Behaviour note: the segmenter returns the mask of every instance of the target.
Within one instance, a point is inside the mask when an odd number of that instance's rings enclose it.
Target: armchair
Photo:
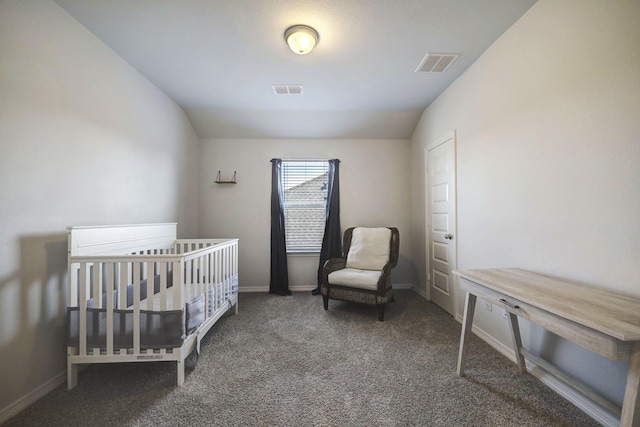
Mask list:
[[[363,227],[352,227],[344,231],[343,240],[343,258],[335,258],[327,260],[323,268],[321,292],[323,299],[324,309],[328,311],[328,300],[332,299],[369,305],[377,306],[379,321],[383,321],[386,303],[394,300],[390,278],[392,269],[396,266],[399,254],[399,233],[397,228],[393,227],[368,228]]]

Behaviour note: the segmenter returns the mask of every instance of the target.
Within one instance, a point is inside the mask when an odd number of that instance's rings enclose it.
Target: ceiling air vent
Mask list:
[[[427,53],[427,54],[419,66],[416,70],[416,72],[422,72],[441,73],[446,71],[450,66],[460,55],[456,53]]]
[[[303,86],[301,85],[272,85],[275,94],[278,95],[292,95],[303,94]]]

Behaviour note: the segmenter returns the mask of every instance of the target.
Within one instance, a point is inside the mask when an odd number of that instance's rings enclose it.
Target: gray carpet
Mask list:
[[[456,368],[460,325],[440,309],[411,291],[401,289],[387,311],[384,322],[378,322],[376,308],[331,301],[328,312],[323,311],[321,297],[302,292],[285,297],[254,293],[240,293],[240,314],[220,319],[204,340],[200,356],[190,355],[184,387],[175,387],[175,363],[155,363],[94,365],[79,373],[79,384],[72,392],[60,387],[9,421],[8,426],[316,426],[589,426],[598,424],[530,375],[520,375],[515,365],[475,336],[471,338],[466,378],[458,378]]]

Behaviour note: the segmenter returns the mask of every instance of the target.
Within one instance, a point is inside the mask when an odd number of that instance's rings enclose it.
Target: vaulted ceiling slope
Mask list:
[[[534,4],[535,0],[206,0],[160,1],[156,0],[56,0],[58,4],[182,107],[201,138],[364,138],[405,139],[410,137],[423,110],[468,67],[508,28]],[[320,40],[314,51],[307,55],[296,55],[289,50],[283,36],[286,29],[295,24],[311,25],[319,32]],[[428,52],[460,53],[459,57],[445,73],[415,73]],[[275,95],[272,85],[301,84],[304,92],[299,95]]]

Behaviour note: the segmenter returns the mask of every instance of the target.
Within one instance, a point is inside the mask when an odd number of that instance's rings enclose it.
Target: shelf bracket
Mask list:
[[[232,179],[228,181],[224,180],[221,179],[221,172],[219,169],[215,182],[217,184],[235,184],[237,183],[236,178],[237,171],[234,171],[234,173]]]

